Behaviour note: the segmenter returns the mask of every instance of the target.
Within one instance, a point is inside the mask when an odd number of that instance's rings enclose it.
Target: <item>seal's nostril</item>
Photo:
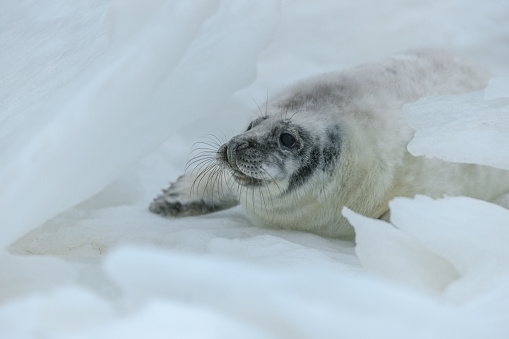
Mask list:
[[[236,146],[236,150],[241,150],[247,148],[249,146],[248,142],[244,141],[239,141]]]
[[[240,139],[234,138],[228,142],[225,149],[226,153],[226,158],[228,162],[232,165],[235,165],[237,154],[238,151],[249,147],[249,143],[246,141]]]

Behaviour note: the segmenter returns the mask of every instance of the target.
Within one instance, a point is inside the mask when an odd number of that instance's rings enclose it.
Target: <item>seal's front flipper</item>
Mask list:
[[[164,189],[162,194],[156,197],[149,207],[151,212],[166,216],[181,217],[201,215],[210,213],[230,208],[239,204],[238,200],[226,183],[227,178],[210,175],[201,176],[198,172],[198,175],[188,174],[180,176],[168,189]]]

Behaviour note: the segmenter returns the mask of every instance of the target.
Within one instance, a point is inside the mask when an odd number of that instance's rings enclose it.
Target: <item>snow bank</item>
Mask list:
[[[15,134],[29,128],[29,137],[11,145],[0,152],[0,161],[3,165],[0,169],[0,215],[1,235],[0,245],[5,246],[30,229],[98,192],[117,177],[129,166],[158,146],[176,131],[216,107],[235,91],[249,84],[254,78],[257,53],[267,42],[278,20],[277,2],[198,1],[193,3],[155,0],[150,2],[113,1],[108,12],[111,23],[111,41],[107,49],[73,81],[65,86],[44,108],[44,120],[37,126],[17,125],[10,133]],[[255,25],[261,27],[255,33],[250,29]]]
[[[110,254],[104,264],[104,270],[121,294],[116,308],[83,288],[62,288],[58,291],[40,296],[31,296],[5,303],[0,309],[0,316],[3,332],[14,338],[29,338],[40,334],[58,338],[112,338],[133,337],[161,338],[174,336],[269,338],[326,338],[343,336],[351,338],[371,338],[374,334],[397,338],[478,338],[484,336],[503,339],[507,334],[507,280],[493,280],[495,270],[488,270],[484,285],[472,295],[459,300],[447,296],[442,301],[417,292],[411,288],[359,274],[354,275],[333,269],[308,266],[304,269],[281,267],[277,269],[209,255],[204,256],[171,253],[147,248],[122,248]],[[364,222],[373,220],[351,214],[352,219],[358,229],[369,233]],[[468,292],[470,283],[456,285],[455,292]],[[359,254],[366,260],[376,260],[376,248],[371,258],[366,254]],[[407,270],[417,263],[409,259]],[[391,261],[380,260],[379,264],[392,265]],[[452,248],[444,252],[454,253]],[[457,246],[466,245],[460,241]]]
[[[502,145],[509,145],[509,78],[493,78],[485,90],[479,92],[457,95],[423,98],[412,104],[405,105],[404,109],[410,126],[417,132],[408,146],[409,152],[415,156],[425,155],[429,157],[437,157],[447,161],[465,163],[475,163],[509,170],[509,148]]]
[[[494,277],[509,275],[509,252],[500,240],[509,233],[509,210],[490,203],[465,197],[451,198],[435,200],[419,195],[415,199],[397,198],[390,203],[392,225],[382,221],[366,218],[349,211],[344,212],[357,230],[356,251],[363,265],[377,270],[381,274],[396,280],[404,280],[412,276],[397,267],[410,266],[417,267],[421,272],[413,271],[421,276],[417,279],[408,281],[409,284],[442,293],[447,289],[446,296],[456,301],[468,299],[473,295],[460,295],[468,291],[473,294],[478,289],[488,292]],[[383,246],[388,250],[382,250],[378,239],[384,237]],[[489,284],[482,288],[482,282]]]
[[[391,223],[372,219],[356,214],[345,208],[344,214],[355,228],[356,234],[356,252],[363,266],[368,270],[386,279],[407,285],[429,294],[439,296],[442,306],[450,305],[447,324],[458,329],[448,337],[461,338],[466,337],[477,338],[482,337],[505,338],[509,333],[509,326],[506,319],[509,314],[509,251],[503,240],[509,235],[509,210],[493,204],[465,197],[435,200],[418,195],[415,199],[397,198],[390,203],[391,215]]]

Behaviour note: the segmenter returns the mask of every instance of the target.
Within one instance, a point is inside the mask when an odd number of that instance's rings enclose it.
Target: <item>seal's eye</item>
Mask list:
[[[251,122],[247,128],[246,132],[247,130],[248,132],[251,128],[252,130],[253,124],[253,122]]]
[[[296,142],[296,141],[295,137],[288,133],[282,133],[280,137],[280,142],[281,140],[282,145],[288,148],[292,148],[295,146]]]

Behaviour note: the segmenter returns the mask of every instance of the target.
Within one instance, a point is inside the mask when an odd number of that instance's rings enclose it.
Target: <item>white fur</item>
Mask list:
[[[402,113],[403,104],[413,102],[424,96],[462,93],[481,89],[487,85],[488,76],[484,71],[472,63],[439,51],[421,50],[399,54],[376,63],[363,65],[343,72],[321,75],[296,84],[273,100],[268,110],[269,115],[281,114],[276,107],[278,101],[290,98],[303,91],[312,91],[317,83],[335,84],[348,92],[347,100],[338,104],[324,100],[320,112],[308,111],[294,115],[292,120],[320,133],[331,119],[340,123],[346,133],[341,151],[339,165],[331,178],[316,178],[289,197],[282,200],[275,198],[263,200],[269,205],[268,212],[263,202],[257,201],[254,209],[248,195],[246,201],[240,200],[255,223],[312,232],[328,236],[345,236],[353,234],[353,230],[341,213],[343,205],[370,218],[388,217],[388,202],[396,196],[412,197],[420,193],[434,198],[464,195],[491,201],[509,190],[509,172],[487,167],[449,163],[439,160],[411,156],[405,148],[413,136],[413,132],[407,125]],[[398,72],[395,76],[383,70],[391,67]],[[272,194],[277,195],[277,187],[271,187]],[[260,200],[260,196],[255,194],[255,199]]]
[[[265,164],[266,178],[273,178],[273,183],[262,187],[236,190],[227,190],[229,203],[236,199],[242,204],[253,222],[259,225],[314,232],[321,235],[337,237],[351,236],[354,231],[341,213],[344,206],[364,215],[375,218],[388,218],[388,201],[398,196],[412,197],[419,193],[434,198],[464,195],[490,201],[509,191],[509,172],[481,166],[449,163],[439,160],[411,156],[406,148],[414,133],[408,126],[402,114],[402,106],[425,96],[436,95],[457,94],[481,89],[487,85],[488,76],[483,70],[471,62],[434,50],[417,50],[399,54],[380,61],[359,66],[349,70],[321,75],[302,81],[282,92],[268,102],[267,115],[275,121],[290,115],[292,123],[302,126],[318,136],[323,137],[327,127],[338,124],[341,128],[342,141],[340,154],[332,174],[319,170],[304,184],[289,194],[280,195],[287,187],[289,178],[276,167]],[[309,99],[309,104],[304,102],[295,113],[284,106],[304,93]],[[284,167],[291,174],[300,164],[289,162]],[[251,133],[254,138],[262,138],[263,130],[244,132]],[[214,192],[199,192],[206,199],[213,199]],[[218,189],[226,190],[224,183]],[[325,142],[320,137],[316,142]]]

